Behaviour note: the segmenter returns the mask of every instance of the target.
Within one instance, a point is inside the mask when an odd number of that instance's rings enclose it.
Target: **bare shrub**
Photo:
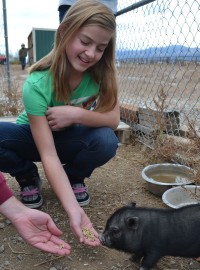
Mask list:
[[[194,181],[195,184],[200,184],[200,159],[199,155],[200,151],[200,138],[196,128],[197,126],[194,121],[190,121],[187,118],[188,124],[188,132],[186,137],[171,136],[164,134],[165,119],[163,117],[164,113],[166,109],[166,103],[167,95],[165,94],[163,88],[158,95],[158,99],[154,101],[156,107],[155,124],[155,133],[151,136],[147,135],[145,138],[145,144],[150,146],[151,150],[148,156],[149,162],[151,163],[170,162],[174,162],[182,164],[192,168],[195,172]]]
[[[19,86],[19,82],[15,79],[10,79],[9,83],[4,69],[2,68],[1,67],[0,72],[1,81],[0,84],[1,89],[0,108],[0,116],[17,116],[23,110],[22,99],[22,94],[21,90]]]

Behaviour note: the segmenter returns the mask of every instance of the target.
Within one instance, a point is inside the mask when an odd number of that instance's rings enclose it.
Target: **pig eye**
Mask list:
[[[113,237],[117,238],[120,237],[121,234],[119,228],[115,227],[112,227],[111,229],[111,233]]]

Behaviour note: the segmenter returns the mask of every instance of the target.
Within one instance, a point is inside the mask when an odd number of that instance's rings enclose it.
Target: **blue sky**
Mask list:
[[[175,0],[171,1],[167,0],[158,0],[144,8],[140,8],[134,11],[128,13],[128,20],[127,18],[127,14],[117,17],[118,26],[118,42],[121,48],[131,48],[135,49],[144,48],[155,46],[164,46],[170,44],[179,44],[191,47],[199,47],[200,37],[199,21],[200,15],[198,0],[192,0],[188,1],[184,0]],[[27,47],[27,38],[33,28],[45,28],[56,29],[59,24],[58,13],[57,8],[58,4],[58,0],[33,0],[35,1],[20,0],[15,4],[13,4],[14,0],[6,0],[8,34],[9,52],[16,55],[21,46],[21,43],[25,43]],[[118,0],[118,8],[119,10],[141,0]],[[1,13],[0,20],[1,20],[0,31],[1,40],[0,49],[4,40],[3,29],[3,17]],[[143,10],[147,11],[144,17]],[[2,0],[0,6],[2,11]],[[186,3],[190,1],[190,6]]]

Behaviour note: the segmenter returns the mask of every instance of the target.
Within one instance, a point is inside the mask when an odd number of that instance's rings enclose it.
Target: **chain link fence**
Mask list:
[[[131,1],[127,7],[128,2],[124,1],[120,1],[119,9],[123,12],[118,12],[117,21],[118,28],[117,35],[117,50],[116,54],[118,71],[121,109],[121,118],[132,127],[133,132],[143,141],[148,137],[155,138],[153,135],[163,133],[174,136],[185,136],[188,131],[188,126],[194,125],[198,135],[200,132],[200,50],[199,44],[200,40],[200,28],[199,23],[200,9],[198,0],[175,0],[173,1],[161,0],[155,1],[140,1],[140,7],[134,8],[138,1]],[[130,10],[124,13],[123,10]]]

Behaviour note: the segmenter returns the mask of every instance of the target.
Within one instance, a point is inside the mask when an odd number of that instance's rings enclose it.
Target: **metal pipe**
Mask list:
[[[3,13],[4,29],[4,37],[5,41],[6,57],[6,66],[7,76],[8,88],[10,91],[11,87],[10,72],[9,52],[8,43],[8,38],[7,21],[6,4],[6,0],[2,0],[3,8]]]
[[[126,8],[125,8],[121,10],[116,13],[116,16],[119,16],[123,14],[138,8],[147,4],[156,1],[154,0],[143,0],[139,2],[131,5]]]

